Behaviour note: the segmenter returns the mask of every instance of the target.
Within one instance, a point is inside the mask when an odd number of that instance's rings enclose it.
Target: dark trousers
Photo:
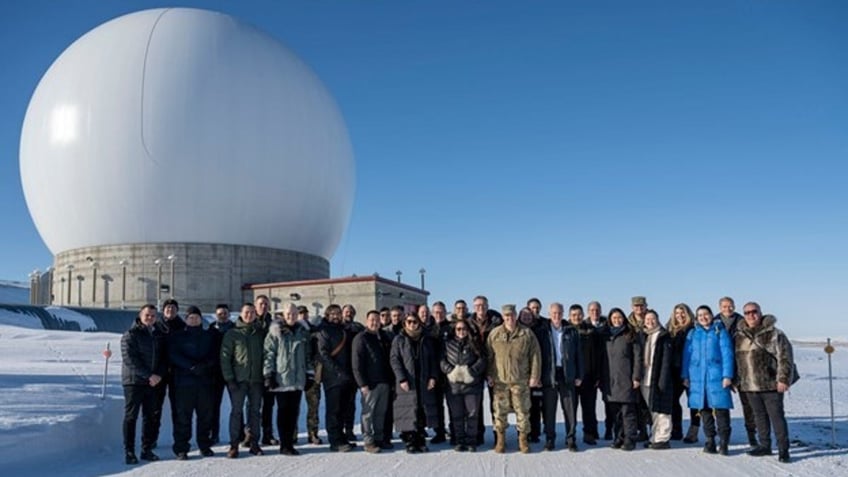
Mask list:
[[[437,433],[443,434],[446,433],[445,422],[446,419],[444,406],[446,397],[444,384],[438,380],[434,391],[434,395],[437,403],[436,410],[437,411],[436,426],[432,429]]]
[[[483,411],[482,398],[478,408],[478,415],[481,417],[478,421],[478,438],[477,442],[480,446],[484,441],[484,433],[485,427],[483,421]],[[490,407],[489,405],[490,416],[492,416],[492,422],[494,422],[494,391],[493,387],[487,386],[488,390],[489,401]]]
[[[339,385],[328,388],[324,386],[325,404],[325,420],[328,439],[331,446],[339,446],[348,442],[344,436],[343,427],[345,421],[351,413],[349,409],[351,401],[351,396],[355,396],[355,388],[350,385]]]
[[[615,417],[615,421],[613,426],[614,432],[614,439],[619,442],[635,442],[638,433],[637,428],[637,422],[636,413],[637,403],[617,402],[609,402],[611,411]]]
[[[674,400],[672,410],[672,439],[681,439],[683,436],[683,429],[682,422],[683,408],[680,402],[680,398],[684,393],[688,398],[688,389],[683,386],[682,380],[676,379],[673,384]],[[690,409],[690,426],[700,426],[701,424],[700,413],[695,409]]]
[[[389,399],[388,398],[387,408],[385,416],[384,431],[384,443],[391,443],[392,438],[393,434],[394,418],[393,404],[396,397],[396,393],[394,388],[392,384],[390,384]]]
[[[640,392],[637,397],[636,417],[637,421],[637,429],[638,437],[641,438],[647,439],[647,427],[652,424],[652,417],[646,402]]]
[[[196,412],[196,441],[199,449],[209,449],[212,445],[210,431],[214,414],[213,409],[213,403],[214,397],[210,394],[211,385],[194,385],[190,386],[175,386],[175,424],[173,430],[174,445],[173,450],[175,454],[190,451],[190,446],[192,417]]]
[[[158,404],[158,389],[145,385],[123,385],[125,403],[123,429],[124,448],[126,452],[135,452],[135,434],[137,420],[140,410],[142,414],[142,424],[141,439],[143,451],[150,450],[158,437],[158,427],[159,423],[156,419]]]
[[[345,435],[354,433],[353,431],[355,418],[356,402],[356,395],[359,388],[353,387],[351,392],[348,397],[348,401],[345,407],[347,411],[344,418],[343,427],[343,431]]]
[[[481,419],[479,414],[482,398],[482,393],[454,394],[449,391],[446,394],[452,427],[453,436],[457,445],[476,446],[478,439],[478,423]]]
[[[175,409],[175,402],[173,377],[167,372],[162,378],[160,384],[155,387],[156,391],[158,404],[155,416],[156,428],[155,435],[153,441],[155,444],[158,440],[158,436],[161,425],[161,418],[164,407],[164,401],[167,394],[170,405],[172,424],[172,428],[175,423],[176,416]]]
[[[604,421],[605,427],[605,434],[609,434],[615,438],[616,432],[616,423],[617,413],[611,404],[611,403],[604,399],[604,409],[605,417]]]
[[[749,393],[739,392],[740,401],[742,406],[745,429],[749,435],[756,433],[758,431],[758,427],[756,421],[755,413],[752,408],[750,401]]]
[[[574,415],[576,416],[577,412],[578,400],[582,411],[583,433],[584,438],[591,437],[595,439],[599,439],[598,428],[598,423],[596,413],[596,406],[597,390],[593,383],[584,383],[576,389],[576,397],[574,401]]]
[[[240,441],[239,437],[244,425],[244,416],[245,400],[247,400],[247,426],[253,440],[252,444],[257,444],[260,429],[261,411],[262,402],[264,391],[263,383],[255,383],[241,382],[229,384],[228,389],[231,405],[231,409],[229,421],[229,426],[230,442],[231,446],[237,446]]]
[[[773,427],[777,443],[779,453],[787,453],[789,448],[788,429],[784,411],[784,394],[774,391],[760,392],[741,393],[747,395],[747,399],[751,406],[756,423],[759,445],[766,448],[771,448],[771,430]]]
[[[296,390],[297,391],[279,392],[272,393],[275,398],[277,406],[277,415],[276,422],[278,431],[280,436],[281,448],[293,448],[302,395],[302,391]]]
[[[222,379],[216,379],[211,386],[212,406],[212,422],[210,428],[210,437],[213,444],[219,442],[220,438],[220,420],[221,422],[220,410],[226,386]]]
[[[562,368],[557,368],[555,375],[557,383],[553,386],[545,386],[543,389],[543,417],[546,440],[554,440],[556,437],[556,413],[558,404],[562,409],[565,420],[565,426],[566,442],[570,443],[575,441],[576,428],[575,409],[576,394],[573,382],[567,384],[563,378]]]
[[[700,411],[704,431],[704,435],[709,439],[714,439],[717,432],[719,438],[722,443],[729,443],[731,430],[730,419],[730,413],[728,409],[714,409],[707,407]]]
[[[531,395],[530,403],[531,402],[529,417],[531,430],[530,435],[531,439],[539,438],[541,434],[541,426],[544,403],[544,395],[541,388],[534,388],[530,389]]]
[[[263,392],[261,410],[261,428],[263,441],[274,438],[273,425],[273,409],[276,398],[275,393],[265,390]],[[256,436],[258,440],[259,435]]]

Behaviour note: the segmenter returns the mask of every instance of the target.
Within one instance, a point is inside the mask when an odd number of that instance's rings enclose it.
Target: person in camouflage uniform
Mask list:
[[[310,320],[308,309],[304,306],[298,306],[298,318],[300,322],[310,330],[313,355],[309,358],[314,368],[314,374],[307,376],[307,382],[304,394],[307,404],[307,415],[306,420],[308,436],[307,440],[310,444],[317,445],[322,444],[322,440],[318,437],[319,421],[319,409],[321,393],[320,385],[321,381],[321,365],[315,357],[315,353],[317,349],[317,343],[315,335],[320,329],[322,321],[322,317],[318,316]]]
[[[529,452],[528,438],[531,429],[529,420],[530,404],[530,387],[540,387],[541,367],[541,354],[538,340],[531,330],[524,326],[518,324],[515,305],[504,305],[502,309],[503,324],[492,330],[486,342],[488,361],[488,380],[494,391],[494,425],[496,436],[495,452],[502,454],[505,450],[505,431],[508,426],[507,416],[511,412],[515,412],[519,437],[519,448],[522,453]]]

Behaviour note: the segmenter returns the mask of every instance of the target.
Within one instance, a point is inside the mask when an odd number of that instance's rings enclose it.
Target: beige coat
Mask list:
[[[490,334],[487,341],[488,367],[488,376],[497,384],[528,384],[530,379],[540,380],[541,372],[541,354],[539,344],[533,332],[524,326],[517,323],[515,331],[509,332],[504,325],[497,326]]]

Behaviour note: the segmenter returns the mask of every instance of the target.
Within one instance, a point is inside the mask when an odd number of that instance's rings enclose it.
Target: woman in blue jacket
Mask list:
[[[689,408],[700,410],[706,442],[704,452],[712,454],[717,452],[715,440],[717,425],[720,442],[718,452],[723,455],[727,455],[731,430],[729,410],[733,407],[730,388],[734,371],[734,349],[729,334],[720,320],[713,320],[713,314],[709,306],[701,305],[696,312],[697,325],[688,333],[684,348],[683,361],[681,372],[684,385],[689,388]]]

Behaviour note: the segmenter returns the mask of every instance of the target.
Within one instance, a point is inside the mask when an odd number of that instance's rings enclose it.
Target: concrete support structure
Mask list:
[[[264,294],[271,300],[271,310],[279,309],[287,303],[306,306],[310,309],[310,316],[323,315],[324,309],[329,304],[352,304],[357,310],[356,321],[363,321],[367,312],[372,309],[378,310],[383,307],[403,306],[408,311],[416,309],[418,305],[426,303],[429,293],[425,290],[383,278],[378,275],[360,277],[354,276],[344,278],[249,284],[243,287],[244,301],[254,301],[256,296]]]
[[[54,270],[86,270],[84,280],[75,285],[81,288],[70,296],[54,297],[54,304],[59,304],[61,297],[65,303],[90,307],[121,308],[122,304],[130,310],[147,303],[156,303],[159,296],[163,298],[175,297],[183,308],[191,304],[199,306],[204,312],[209,311],[218,303],[229,303],[235,310],[243,300],[242,286],[247,283],[318,279],[329,277],[329,262],[324,258],[304,253],[261,247],[220,244],[188,243],[147,243],[143,244],[113,245],[81,248],[60,253],[55,257]],[[64,285],[70,291],[69,283],[61,283],[61,274],[53,273],[48,275],[54,282],[52,286],[55,291]],[[96,272],[90,271],[92,263],[97,263]],[[157,259],[163,268],[160,279]],[[95,286],[94,273],[97,278]]]

